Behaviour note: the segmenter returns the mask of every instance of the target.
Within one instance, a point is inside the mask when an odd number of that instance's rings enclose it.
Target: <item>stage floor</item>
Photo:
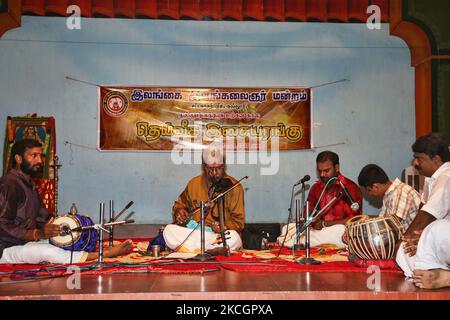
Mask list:
[[[40,299],[63,300],[101,300],[120,299],[143,300],[313,300],[321,299],[350,300],[364,299],[369,300],[389,299],[398,300],[419,300],[450,299],[450,288],[433,290],[425,290],[415,287],[411,281],[406,281],[400,273],[382,273],[380,291],[370,290],[367,285],[368,279],[371,275],[363,272],[352,273],[348,272],[339,273],[325,272],[239,272],[221,269],[217,271],[203,274],[167,274],[145,273],[130,273],[106,275],[81,275],[80,289],[69,289],[67,285],[68,278],[66,277],[20,283],[0,285],[0,299]]]

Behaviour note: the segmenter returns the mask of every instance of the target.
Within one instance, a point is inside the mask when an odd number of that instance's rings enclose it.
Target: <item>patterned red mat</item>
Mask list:
[[[209,262],[196,262],[189,260],[155,258],[145,254],[149,241],[144,239],[133,239],[133,249],[129,254],[110,259],[105,259],[104,267],[98,271],[92,268],[94,262],[78,264],[83,274],[106,274],[139,272],[144,273],[195,273],[199,274],[209,272],[217,271],[223,268],[229,270],[243,272],[271,272],[275,271],[290,272],[366,272],[368,265],[378,265],[382,272],[401,272],[393,260],[383,261],[369,261],[359,260],[354,263],[348,261],[348,252],[335,246],[325,245],[311,249],[311,256],[322,263],[318,265],[302,265],[297,262],[306,254],[305,250],[298,250],[294,252],[290,249],[277,247],[267,250],[243,250],[228,257],[217,256],[215,261]],[[33,265],[23,264],[19,265],[1,264],[0,269],[0,277],[12,279],[33,279],[33,277],[58,276],[68,275],[67,266],[61,265]]]

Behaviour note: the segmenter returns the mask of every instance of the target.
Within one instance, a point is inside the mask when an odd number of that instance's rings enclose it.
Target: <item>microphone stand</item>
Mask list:
[[[306,229],[305,242],[306,252],[306,256],[295,262],[299,263],[297,264],[308,265],[317,265],[322,263],[310,256],[310,228],[309,223]],[[309,202],[307,202],[306,205],[306,221],[310,220],[309,219]],[[299,236],[296,238],[298,239],[301,237]]]
[[[289,222],[291,221],[292,217],[292,205],[294,197],[294,190],[296,185],[295,183],[292,187],[291,191],[290,206],[288,209],[289,214],[287,226],[286,224],[287,231],[285,232],[288,232],[289,228]],[[295,216],[295,222],[296,228],[297,228],[298,219],[297,218],[297,211],[296,209]],[[299,249],[297,245],[297,241],[295,241],[295,242],[293,245],[294,249],[297,250]],[[296,229],[296,232],[297,232],[298,229]]]
[[[341,189],[324,207],[317,212],[317,210],[313,210],[313,211],[310,216],[302,226],[299,233],[301,235],[310,225],[311,224],[316,221],[336,200],[342,196],[343,192]]]
[[[227,244],[225,232],[224,216],[225,206],[225,202],[224,198],[221,198],[218,206],[219,214],[220,233],[221,233],[223,248],[226,250],[225,255],[228,256],[230,255],[229,248]],[[222,206],[219,205],[222,204]]]
[[[112,222],[113,222],[115,218],[114,217],[114,204],[113,200],[110,200],[109,213],[109,221]],[[113,236],[114,228],[112,224],[109,228],[109,247],[113,247]]]
[[[75,228],[70,230],[70,232],[79,231],[89,229],[94,229],[98,230],[99,236],[99,240],[98,259],[97,263],[92,266],[93,269],[98,270],[104,268],[103,251],[103,242],[104,238],[103,231],[109,233],[110,233],[110,228],[115,225],[120,225],[130,223],[134,223],[134,220],[116,221],[105,223],[104,222],[105,205],[102,201],[100,204],[100,212],[99,223],[93,225]]]
[[[201,215],[200,221],[201,235],[201,253],[196,255],[197,256],[192,257],[193,260],[204,261],[214,260],[216,258],[215,257],[205,252],[205,216],[206,207],[204,201],[201,201],[200,209]]]
[[[301,204],[299,208],[302,211],[298,211],[298,215],[297,212],[297,204],[296,207],[296,229],[295,227],[296,234],[300,228],[300,224],[304,223],[303,213],[303,209],[305,206],[305,193],[306,189],[305,182],[302,182],[301,193]],[[305,245],[304,245],[300,243],[300,239],[299,235],[298,238],[296,235],[296,238],[294,246],[294,250],[301,250],[305,249]]]
[[[103,258],[103,228],[99,229],[101,230],[98,230],[99,234],[99,245],[98,258],[98,262],[92,266],[93,269],[98,270],[103,268],[104,267]],[[99,223],[102,227],[103,225],[104,221],[104,204],[102,201],[100,204],[100,211]]]
[[[211,260],[216,258],[208,253],[205,253],[205,223],[205,206],[203,200],[200,207],[194,210],[190,214],[190,218],[196,212],[200,209],[201,215],[200,221],[201,233],[201,253],[193,257],[192,259],[202,261]],[[241,178],[238,182],[219,194],[210,201],[208,207],[211,208],[213,203],[217,201],[223,197],[228,193],[241,184],[242,180],[247,179],[249,176],[244,176],[246,177]],[[225,232],[223,232],[223,236],[222,241],[226,240],[225,236]],[[222,226],[220,231],[224,231]]]
[[[307,212],[306,221],[300,229],[298,237],[306,230],[305,240],[306,250],[306,256],[296,262],[300,264],[320,264],[321,262],[316,260],[310,256],[310,225],[318,219],[330,206],[346,192],[345,188],[341,188],[333,198],[321,209],[316,213],[316,208],[309,216],[309,202],[307,202]],[[325,190],[328,184],[326,184],[324,190]]]

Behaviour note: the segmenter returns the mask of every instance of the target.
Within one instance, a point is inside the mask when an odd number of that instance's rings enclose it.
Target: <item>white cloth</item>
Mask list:
[[[37,242],[29,242],[24,245],[21,245],[9,247],[3,250],[2,256],[0,259],[0,264],[38,264],[46,262],[48,263],[63,264],[70,264],[71,251],[65,250],[48,243],[48,240],[44,240]],[[85,262],[87,257],[88,253],[83,251],[73,251],[72,263],[78,263]]]
[[[422,268],[433,265],[443,265],[431,256],[441,254],[443,252],[437,252],[437,246],[427,242],[434,241],[434,238],[440,239],[445,236],[439,234],[446,225],[445,222],[436,223],[442,219],[450,221],[450,162],[446,162],[438,168],[431,177],[425,179],[424,191],[422,195],[422,203],[425,203],[420,209],[434,216],[437,220],[432,223],[425,228],[420,238],[415,256],[409,257],[404,251],[404,243],[402,243],[397,253],[396,260],[397,264],[402,268],[406,277],[411,277],[416,266],[416,259],[419,254],[418,265]],[[430,228],[437,228],[440,232],[431,231],[432,236],[428,235]],[[450,247],[444,247],[450,252]],[[445,256],[439,258],[445,260]],[[435,254],[428,254],[433,251]],[[438,227],[432,227],[437,225]],[[447,228],[447,233],[449,232]]]
[[[345,225],[341,224],[337,224],[329,227],[325,227],[320,230],[316,230],[311,228],[310,233],[310,246],[314,247],[323,244],[333,244],[340,247],[345,247],[345,245],[342,241],[342,237],[345,231]],[[286,225],[282,228],[281,235],[277,239],[277,244],[282,246],[286,232],[286,228],[288,228],[288,233],[284,242],[284,246],[288,247],[292,247],[295,242],[296,238],[296,230],[295,223],[290,223],[287,227]],[[305,236],[306,232],[304,232],[299,239],[299,243],[305,245]]]
[[[405,242],[402,242],[397,252],[396,258],[396,262],[401,269],[403,270],[405,277],[412,277],[414,268],[415,258],[417,256],[411,256],[407,255],[404,251],[404,248]]]
[[[422,210],[432,215],[438,219],[450,219],[450,162],[446,162],[438,168],[431,177],[425,179],[424,191],[422,195],[422,203],[424,203]]]
[[[433,222],[425,228],[419,240],[416,255],[411,257],[404,253],[403,242],[397,253],[396,262],[402,269],[406,277],[412,277],[414,269],[421,269],[425,270],[436,269],[443,269],[450,270],[450,220],[446,219],[441,219]]]
[[[178,246],[183,245],[177,250],[180,252],[200,252],[201,244],[201,233],[199,229],[196,230],[179,226],[174,224],[169,224],[164,228],[163,235],[166,244],[170,249],[175,250]],[[238,250],[242,247],[242,241],[238,233],[234,230],[227,230],[226,241],[232,253]],[[215,243],[219,235],[213,232],[205,232],[205,250],[209,250],[215,248],[222,247],[222,244]]]

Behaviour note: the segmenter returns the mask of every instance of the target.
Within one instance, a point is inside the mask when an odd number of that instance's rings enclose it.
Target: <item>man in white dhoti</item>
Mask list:
[[[164,241],[169,248],[178,252],[193,253],[199,253],[201,245],[200,238],[200,212],[199,208],[202,201],[208,203],[214,196],[215,192],[222,192],[237,183],[236,179],[226,174],[225,156],[220,146],[216,145],[211,145],[204,150],[202,156],[202,174],[192,179],[175,202],[172,211],[173,223],[166,226],[163,232]],[[244,227],[245,216],[244,197],[244,190],[240,184],[223,197],[221,201],[212,202],[205,219],[206,230],[205,235],[205,247],[206,251],[224,247],[220,236],[219,215],[219,210],[223,211],[226,242],[231,252],[239,250],[242,246],[241,233]]]
[[[420,238],[418,245],[418,249],[415,258],[413,275],[414,283],[421,288],[432,289],[450,286],[450,220],[446,219],[441,219],[433,222],[425,228]]]
[[[47,239],[60,235],[61,230],[59,225],[52,224],[52,216],[43,205],[31,177],[43,170],[43,163],[42,146],[38,141],[31,139],[24,139],[15,143],[11,150],[13,168],[0,179],[0,264],[38,264],[43,262],[64,264],[84,262],[90,260],[98,259],[98,253],[94,252],[75,251],[71,252],[50,244]],[[131,241],[127,241],[115,247],[104,250],[104,257],[113,257],[128,252],[131,247]]]
[[[345,225],[346,221],[356,215],[362,214],[362,195],[359,186],[351,180],[343,176],[340,172],[339,156],[335,153],[330,151],[323,151],[317,155],[316,162],[318,175],[320,179],[313,185],[308,195],[309,208],[311,213],[315,207],[319,211],[331,203],[329,207],[322,212],[321,216],[312,226],[310,234],[310,246],[316,246],[322,244],[334,244],[340,247],[345,247],[342,238],[345,231]],[[295,223],[289,224],[288,234],[286,236],[286,226],[282,228],[281,236],[277,238],[277,243],[290,247],[295,243],[296,233]],[[342,190],[343,186],[353,201],[359,205],[356,209],[347,195],[339,196]],[[304,245],[305,237],[303,232],[300,238],[300,243]],[[339,197],[332,203],[335,196]]]
[[[414,154],[413,164],[420,174],[426,176],[422,201],[422,205],[417,215],[402,238],[402,242],[396,256],[396,261],[403,270],[406,277],[412,277],[414,269],[426,270],[439,268],[445,270],[449,270],[448,261],[450,249],[448,222],[442,222],[438,220],[450,220],[450,155],[447,143],[440,134],[432,133],[418,138],[412,147]]]

